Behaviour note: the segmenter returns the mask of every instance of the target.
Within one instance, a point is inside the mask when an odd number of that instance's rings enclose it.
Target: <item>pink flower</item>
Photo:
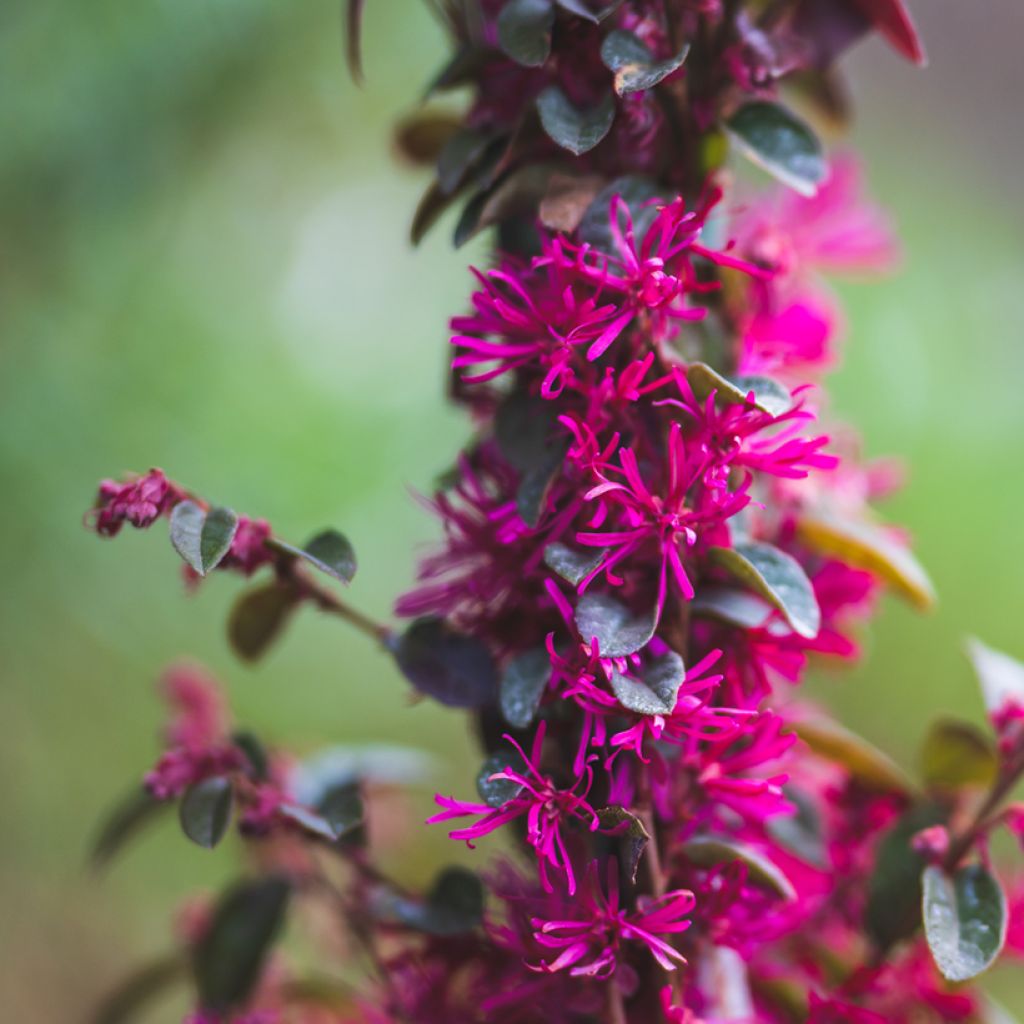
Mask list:
[[[114,537],[126,521],[136,528],[146,528],[184,498],[184,494],[174,485],[170,483],[160,469],[152,469],[146,474],[132,478],[123,483],[109,479],[101,482],[95,504],[86,519],[101,536]]]
[[[219,568],[228,568],[237,570],[248,576],[252,575],[256,570],[272,561],[274,556],[265,544],[271,535],[271,527],[265,519],[253,520],[245,516],[239,516],[237,528],[228,552],[220,564]]]
[[[434,801],[445,811],[428,819],[429,824],[471,815],[483,815],[474,825],[449,832],[451,839],[464,840],[472,847],[472,841],[525,815],[527,825],[526,838],[537,854],[541,882],[547,891],[553,891],[547,871],[549,866],[565,873],[569,895],[576,893],[576,882],[571,859],[561,832],[562,824],[572,820],[584,822],[591,831],[597,831],[599,824],[597,814],[586,798],[593,783],[593,769],[588,763],[569,788],[559,789],[550,777],[541,773],[540,763],[547,724],[542,720],[537,728],[529,758],[515,739],[506,734],[503,738],[513,746],[526,766],[521,772],[509,767],[490,776],[491,780],[503,780],[522,786],[521,792],[495,809],[488,805],[463,802],[437,794]]]
[[[601,889],[595,861],[590,866],[580,900],[573,908],[579,911],[573,918],[561,920],[533,919],[534,938],[539,945],[555,952],[554,959],[529,966],[534,970],[546,973],[566,970],[573,976],[607,978],[616,972],[621,943],[636,942],[645,946],[664,969],[671,970],[687,961],[663,936],[679,935],[690,927],[687,917],[694,908],[694,895],[686,890],[673,890],[660,899],[641,898],[634,913],[630,913],[621,907],[616,863],[609,861],[607,893]]]

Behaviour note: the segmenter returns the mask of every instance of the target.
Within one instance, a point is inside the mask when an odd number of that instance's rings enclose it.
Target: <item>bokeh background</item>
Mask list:
[[[345,77],[337,0],[89,0],[5,0],[0,7],[0,539],[0,989],[4,1020],[73,1023],[130,963],[169,944],[168,913],[194,884],[213,885],[232,868],[230,844],[209,855],[178,838],[171,823],[139,842],[107,877],[91,878],[82,864],[95,819],[152,761],[161,713],[152,686],[165,662],[186,652],[213,666],[228,683],[240,723],[301,748],[382,738],[413,743],[438,755],[437,786],[450,787],[470,769],[471,745],[461,716],[412,702],[389,662],[341,624],[306,613],[258,669],[240,668],[227,653],[222,624],[238,581],[216,577],[187,599],[178,580],[178,558],[160,536],[126,532],[115,546],[89,537],[79,522],[98,477],[157,464],[198,491],[270,521],[294,540],[333,523],[356,542],[362,567],[350,597],[380,617],[411,579],[414,557],[436,528],[409,497],[449,464],[468,427],[441,402],[447,317],[466,303],[468,259],[486,259],[484,244],[454,253],[447,221],[414,253],[405,234],[423,176],[393,160],[389,128],[412,104],[442,55],[443,35],[424,5],[412,0],[369,0],[366,31],[367,86],[359,91]],[[861,425],[868,454],[900,453],[913,472],[888,514],[908,525],[943,598],[936,614],[921,618],[887,599],[860,669],[814,679],[811,689],[909,766],[931,714],[946,707],[980,718],[980,704],[960,648],[965,632],[1024,657],[1024,400],[1024,207],[1021,192],[1024,5],[1014,0],[918,0],[913,6],[932,56],[928,72],[912,70],[876,39],[846,61],[859,114],[853,140],[868,156],[872,189],[889,206],[906,242],[906,269],[891,281],[840,287],[852,321],[843,367],[832,381],[838,414]],[[407,879],[424,879],[448,849],[441,830],[417,831],[400,864]],[[995,982],[1020,1005],[1021,981],[1005,974]],[[427,789],[413,796],[417,819],[429,804]]]

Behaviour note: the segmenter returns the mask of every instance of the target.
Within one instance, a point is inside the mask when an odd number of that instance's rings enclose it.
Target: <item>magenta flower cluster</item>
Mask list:
[[[216,845],[235,814],[259,868],[180,931],[195,966],[196,1024],[358,1021],[367,1024],[727,1024],[931,1024],[993,1020],[990,1001],[967,983],[1003,954],[1024,956],[1024,878],[1000,881],[988,840],[999,829],[1024,838],[1024,807],[1011,799],[1024,770],[1024,666],[974,641],[969,649],[989,708],[989,729],[945,719],[928,734],[919,781],[799,696],[807,669],[856,659],[861,629],[884,586],[924,609],[934,598],[902,532],[871,510],[900,482],[891,465],[861,461],[853,431],[830,422],[822,378],[835,365],[846,324],[825,275],[890,271],[899,253],[885,216],[863,197],[856,159],[825,153],[812,128],[785,103],[798,90],[821,118],[842,116],[834,60],[870,29],[918,64],[924,52],[902,0],[625,1],[599,9],[583,0],[484,0],[443,8],[457,50],[430,90],[470,85],[470,108],[458,122],[432,113],[403,127],[399,144],[412,158],[436,161],[437,177],[415,216],[418,237],[448,205],[465,199],[455,238],[497,227],[495,265],[477,270],[469,311],[451,319],[451,395],[469,413],[475,434],[428,503],[443,525],[444,541],[422,560],[417,585],[396,603],[403,631],[375,623],[320,583],[313,570],[347,584],[356,561],[345,537],[326,530],[299,549],[275,536],[268,525],[200,500],[156,470],[124,483],[104,482],[88,521],[104,537],[166,517],[190,582],[219,567],[262,577],[233,608],[228,635],[243,660],[259,658],[303,602],[345,620],[381,644],[418,692],[470,713],[485,756],[474,787],[437,794],[429,822],[472,850],[501,836],[500,856],[442,870],[426,893],[415,893],[378,866],[377,847],[406,828],[390,801],[405,753],[288,758],[231,729],[215,686],[195,668],[176,668],[163,683],[173,714],[163,754],[144,781],[143,808],[177,803],[184,832],[203,847]],[[324,960],[360,951],[368,977],[355,993],[344,978],[306,982],[273,946],[293,895],[348,931],[344,940],[321,922]],[[751,159],[779,180],[771,188],[745,185],[731,156]]]

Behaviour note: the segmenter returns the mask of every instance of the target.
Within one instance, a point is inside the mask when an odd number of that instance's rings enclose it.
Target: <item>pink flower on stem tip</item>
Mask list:
[[[475,824],[449,832],[450,838],[464,841],[472,848],[473,840],[490,833],[502,826],[525,815],[527,820],[527,840],[537,854],[541,882],[547,892],[554,891],[548,875],[548,866],[564,872],[569,895],[576,893],[576,881],[571,859],[561,832],[562,825],[571,820],[583,821],[591,831],[598,831],[599,823],[597,813],[586,799],[594,780],[593,769],[588,762],[569,788],[559,789],[548,776],[541,773],[540,764],[547,724],[542,720],[537,727],[529,757],[515,739],[507,734],[502,737],[514,747],[524,766],[520,771],[510,766],[490,776],[490,780],[504,780],[522,787],[520,793],[496,808],[489,805],[464,802],[437,793],[434,801],[445,810],[427,820],[427,825],[472,815],[483,815]]]
[[[696,546],[702,533],[719,527],[749,504],[749,478],[732,491],[703,489],[694,500],[692,490],[706,477],[713,462],[705,449],[695,445],[687,447],[680,423],[673,423],[669,431],[666,474],[662,486],[647,485],[636,452],[631,446],[619,449],[619,466],[608,463],[595,472],[600,482],[585,494],[585,500],[598,503],[590,524],[592,529],[578,532],[575,539],[582,545],[608,549],[596,567],[579,583],[581,592],[602,572],[609,583],[617,587],[625,581],[612,570],[645,547],[656,546],[661,557],[655,605],[658,617],[663,609],[670,579],[683,599],[692,600],[695,591],[684,566],[683,553]],[[610,518],[613,524],[611,529],[599,530]]]
[[[580,911],[574,918],[559,920],[533,919],[534,939],[541,946],[555,953],[554,959],[526,965],[533,970],[545,973],[567,970],[574,976],[609,978],[615,973],[622,943],[635,942],[644,945],[663,969],[670,970],[687,961],[663,936],[679,935],[690,927],[688,917],[695,905],[694,895],[688,890],[674,890],[657,899],[641,896],[633,913],[621,907],[617,863],[611,859],[608,863],[607,891],[602,891],[596,861],[591,862],[576,910]]]
[[[146,528],[186,496],[167,479],[162,470],[152,469],[147,473],[122,482],[107,479],[101,482],[94,507],[87,515],[86,522],[102,536],[114,537],[126,522],[137,528]]]

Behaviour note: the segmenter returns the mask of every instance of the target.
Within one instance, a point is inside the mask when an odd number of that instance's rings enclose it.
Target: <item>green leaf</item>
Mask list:
[[[102,825],[90,853],[90,865],[97,870],[104,866],[133,838],[147,825],[154,821],[160,814],[170,809],[171,803],[158,800],[145,789],[141,788],[133,791],[112,810]]]
[[[817,808],[810,796],[793,786],[788,785],[783,788],[786,798],[797,807],[796,815],[774,815],[766,821],[765,826],[768,833],[777,843],[807,863],[826,870],[829,865],[823,824]]]
[[[232,736],[232,741],[243,753],[250,766],[252,778],[258,781],[266,781],[269,776],[269,761],[267,753],[263,745],[257,737],[249,731],[242,730],[235,732]]]
[[[650,201],[658,199],[662,191],[655,181],[646,177],[633,175],[615,179],[599,192],[586,209],[578,229],[580,240],[607,254],[617,255],[618,247],[613,236],[610,218],[611,202],[614,196],[619,195],[625,203],[633,221],[634,233],[638,241],[644,237],[657,215],[657,205]]]
[[[914,933],[921,922],[921,873],[926,864],[924,858],[911,847],[911,840],[920,831],[943,822],[943,812],[934,804],[919,804],[906,811],[882,838],[877,847],[874,869],[869,880],[865,916],[865,929],[875,946],[883,952]]]
[[[607,552],[602,548],[587,548],[583,551],[576,551],[561,542],[553,542],[545,547],[543,557],[545,564],[553,571],[574,586],[578,586],[600,563]]]
[[[796,633],[809,639],[816,637],[820,628],[821,615],[812,585],[801,565],[791,556],[770,544],[750,541],[737,542],[733,548],[713,547],[708,550],[709,558],[735,578],[747,585],[781,612]]]
[[[966,786],[989,787],[994,783],[998,770],[998,757],[991,738],[970,722],[942,718],[932,725],[925,739],[921,752],[922,776],[927,787],[944,790],[955,790]]]
[[[821,719],[792,723],[792,728],[817,756],[843,767],[848,773],[865,787],[885,792],[910,793],[914,786],[905,771],[884,753],[859,736],[832,722]]]
[[[488,147],[495,138],[492,134],[480,132],[469,128],[462,128],[450,137],[443,147],[438,157],[437,166],[437,181],[442,194],[453,195],[464,181],[472,168],[479,163]]]
[[[549,453],[547,461],[525,472],[516,493],[516,504],[517,510],[524,523],[535,529],[546,507],[551,488],[562,471],[568,446],[564,445]]]
[[[510,726],[517,729],[526,729],[534,719],[552,673],[550,657],[546,648],[539,647],[527,651],[515,657],[507,666],[500,682],[500,704],[503,716]]]
[[[886,581],[904,598],[920,610],[927,610],[934,606],[936,598],[934,588],[926,573],[910,551],[874,524],[842,519],[826,514],[801,517],[797,525],[798,538],[819,553],[838,558],[851,566],[869,571]]]
[[[263,656],[280,634],[291,615],[301,602],[301,594],[290,582],[275,580],[267,584],[258,586],[242,593],[232,606],[227,625],[229,643],[234,651],[243,661],[254,662]]]
[[[477,708],[492,702],[497,696],[498,679],[495,664],[486,646],[477,638],[455,632],[437,617],[424,617],[414,621],[394,644],[394,655],[399,668],[416,689],[448,706]]]
[[[188,838],[205,849],[213,849],[223,837],[230,822],[233,802],[233,790],[229,780],[221,777],[212,777],[194,784],[188,788],[179,804],[179,819],[182,830]]]
[[[581,637],[588,644],[596,640],[602,657],[612,658],[623,657],[638,651],[646,645],[653,636],[656,626],[656,619],[653,611],[648,615],[634,616],[625,606],[609,595],[589,591],[580,598],[575,611],[575,621]]]
[[[558,434],[557,414],[551,402],[516,391],[502,402],[497,411],[495,419],[495,439],[502,454],[518,471],[524,473],[546,464],[553,452],[560,449],[566,439]]]
[[[610,805],[597,810],[600,827],[604,830],[615,830],[614,834],[624,839],[627,847],[627,855],[624,862],[628,869],[628,874],[631,882],[636,883],[639,864],[650,840],[650,835],[642,819],[626,808],[619,805]]]
[[[622,30],[613,30],[603,40],[601,48],[601,58],[606,67],[615,72],[614,88],[620,96],[653,88],[684,64],[690,45],[686,43],[677,54],[664,60],[656,61],[648,46],[633,33]]]
[[[455,228],[454,239],[455,246],[459,247],[485,229],[495,225],[504,226],[511,220],[529,215],[531,220],[547,190],[553,171],[552,163],[545,162],[517,168],[498,180],[487,185],[472,198],[464,208]]]
[[[796,891],[791,882],[778,866],[758,851],[743,844],[720,838],[698,837],[682,843],[681,852],[692,864],[706,868],[739,861],[746,865],[748,872],[748,881],[786,900],[796,900]]]
[[[790,393],[783,385],[769,377],[749,375],[727,378],[704,363],[694,362],[687,367],[687,379],[697,398],[705,401],[713,391],[717,400],[727,404],[747,405],[747,398],[753,392],[753,407],[774,417],[782,415],[791,409],[793,404]]]
[[[231,510],[215,506],[206,511],[193,501],[183,501],[175,506],[170,516],[170,538],[175,549],[185,562],[200,576],[204,576],[218,565],[230,549],[238,524],[237,516]]]
[[[578,156],[588,152],[600,143],[608,133],[614,120],[615,106],[613,95],[609,92],[600,103],[591,108],[581,109],[575,106],[558,86],[552,85],[544,89],[537,98],[536,102],[543,129],[556,144]]]
[[[397,896],[392,899],[387,909],[406,925],[431,935],[449,937],[466,934],[475,930],[483,922],[484,892],[478,876],[473,872],[460,867],[448,867],[440,873],[425,901],[421,902]]]
[[[710,584],[699,587],[689,607],[694,615],[712,618],[743,629],[755,629],[764,626],[772,613],[772,608],[760,598],[745,591],[723,586]]]
[[[142,1011],[156,998],[185,976],[187,964],[178,952],[135,970],[109,993],[89,1019],[91,1024],[127,1024],[141,1018]]]
[[[522,785],[507,779],[492,779],[491,776],[508,768],[521,775],[526,768],[522,758],[514,749],[508,753],[500,751],[492,754],[485,759],[477,775],[476,783],[479,795],[489,806],[497,808],[518,796],[522,791]]]
[[[497,34],[500,47],[509,57],[525,67],[539,67],[547,60],[551,49],[551,32],[555,16],[554,8],[550,0],[507,0],[497,17]]]
[[[642,673],[641,678],[625,675],[613,669],[610,682],[616,698],[627,709],[646,716],[669,715],[674,711],[679,690],[685,678],[685,668],[682,657],[670,650],[666,655],[653,661]]]
[[[991,648],[974,638],[970,638],[967,643],[967,653],[980,683],[986,709],[991,714],[996,713],[1008,700],[1024,705],[1024,664],[1008,655]]]
[[[752,101],[741,107],[726,123],[726,129],[748,159],[804,196],[814,196],[827,174],[827,166],[821,144],[810,127],[793,113],[780,105],[769,101]]]
[[[280,813],[310,833],[333,842],[364,824],[365,811],[358,785],[349,783],[331,788],[321,796],[315,809],[299,804],[286,804],[280,806]]]
[[[272,539],[271,544],[276,550],[302,559],[320,571],[346,584],[351,582],[357,569],[357,563],[354,549],[346,537],[337,530],[327,529],[317,534],[301,547],[294,546],[277,538]]]
[[[931,865],[924,870],[922,911],[926,938],[936,964],[945,978],[956,983],[970,980],[987,969],[997,958],[1005,943],[1008,921],[1006,899],[999,881],[981,864],[962,867],[951,878],[938,867]]]
[[[291,887],[287,879],[280,876],[271,876],[241,883],[224,894],[214,911],[211,922],[193,950],[193,969],[201,1007],[214,1012],[224,1013],[244,1003],[259,981],[267,954],[278,936],[284,923]]]

